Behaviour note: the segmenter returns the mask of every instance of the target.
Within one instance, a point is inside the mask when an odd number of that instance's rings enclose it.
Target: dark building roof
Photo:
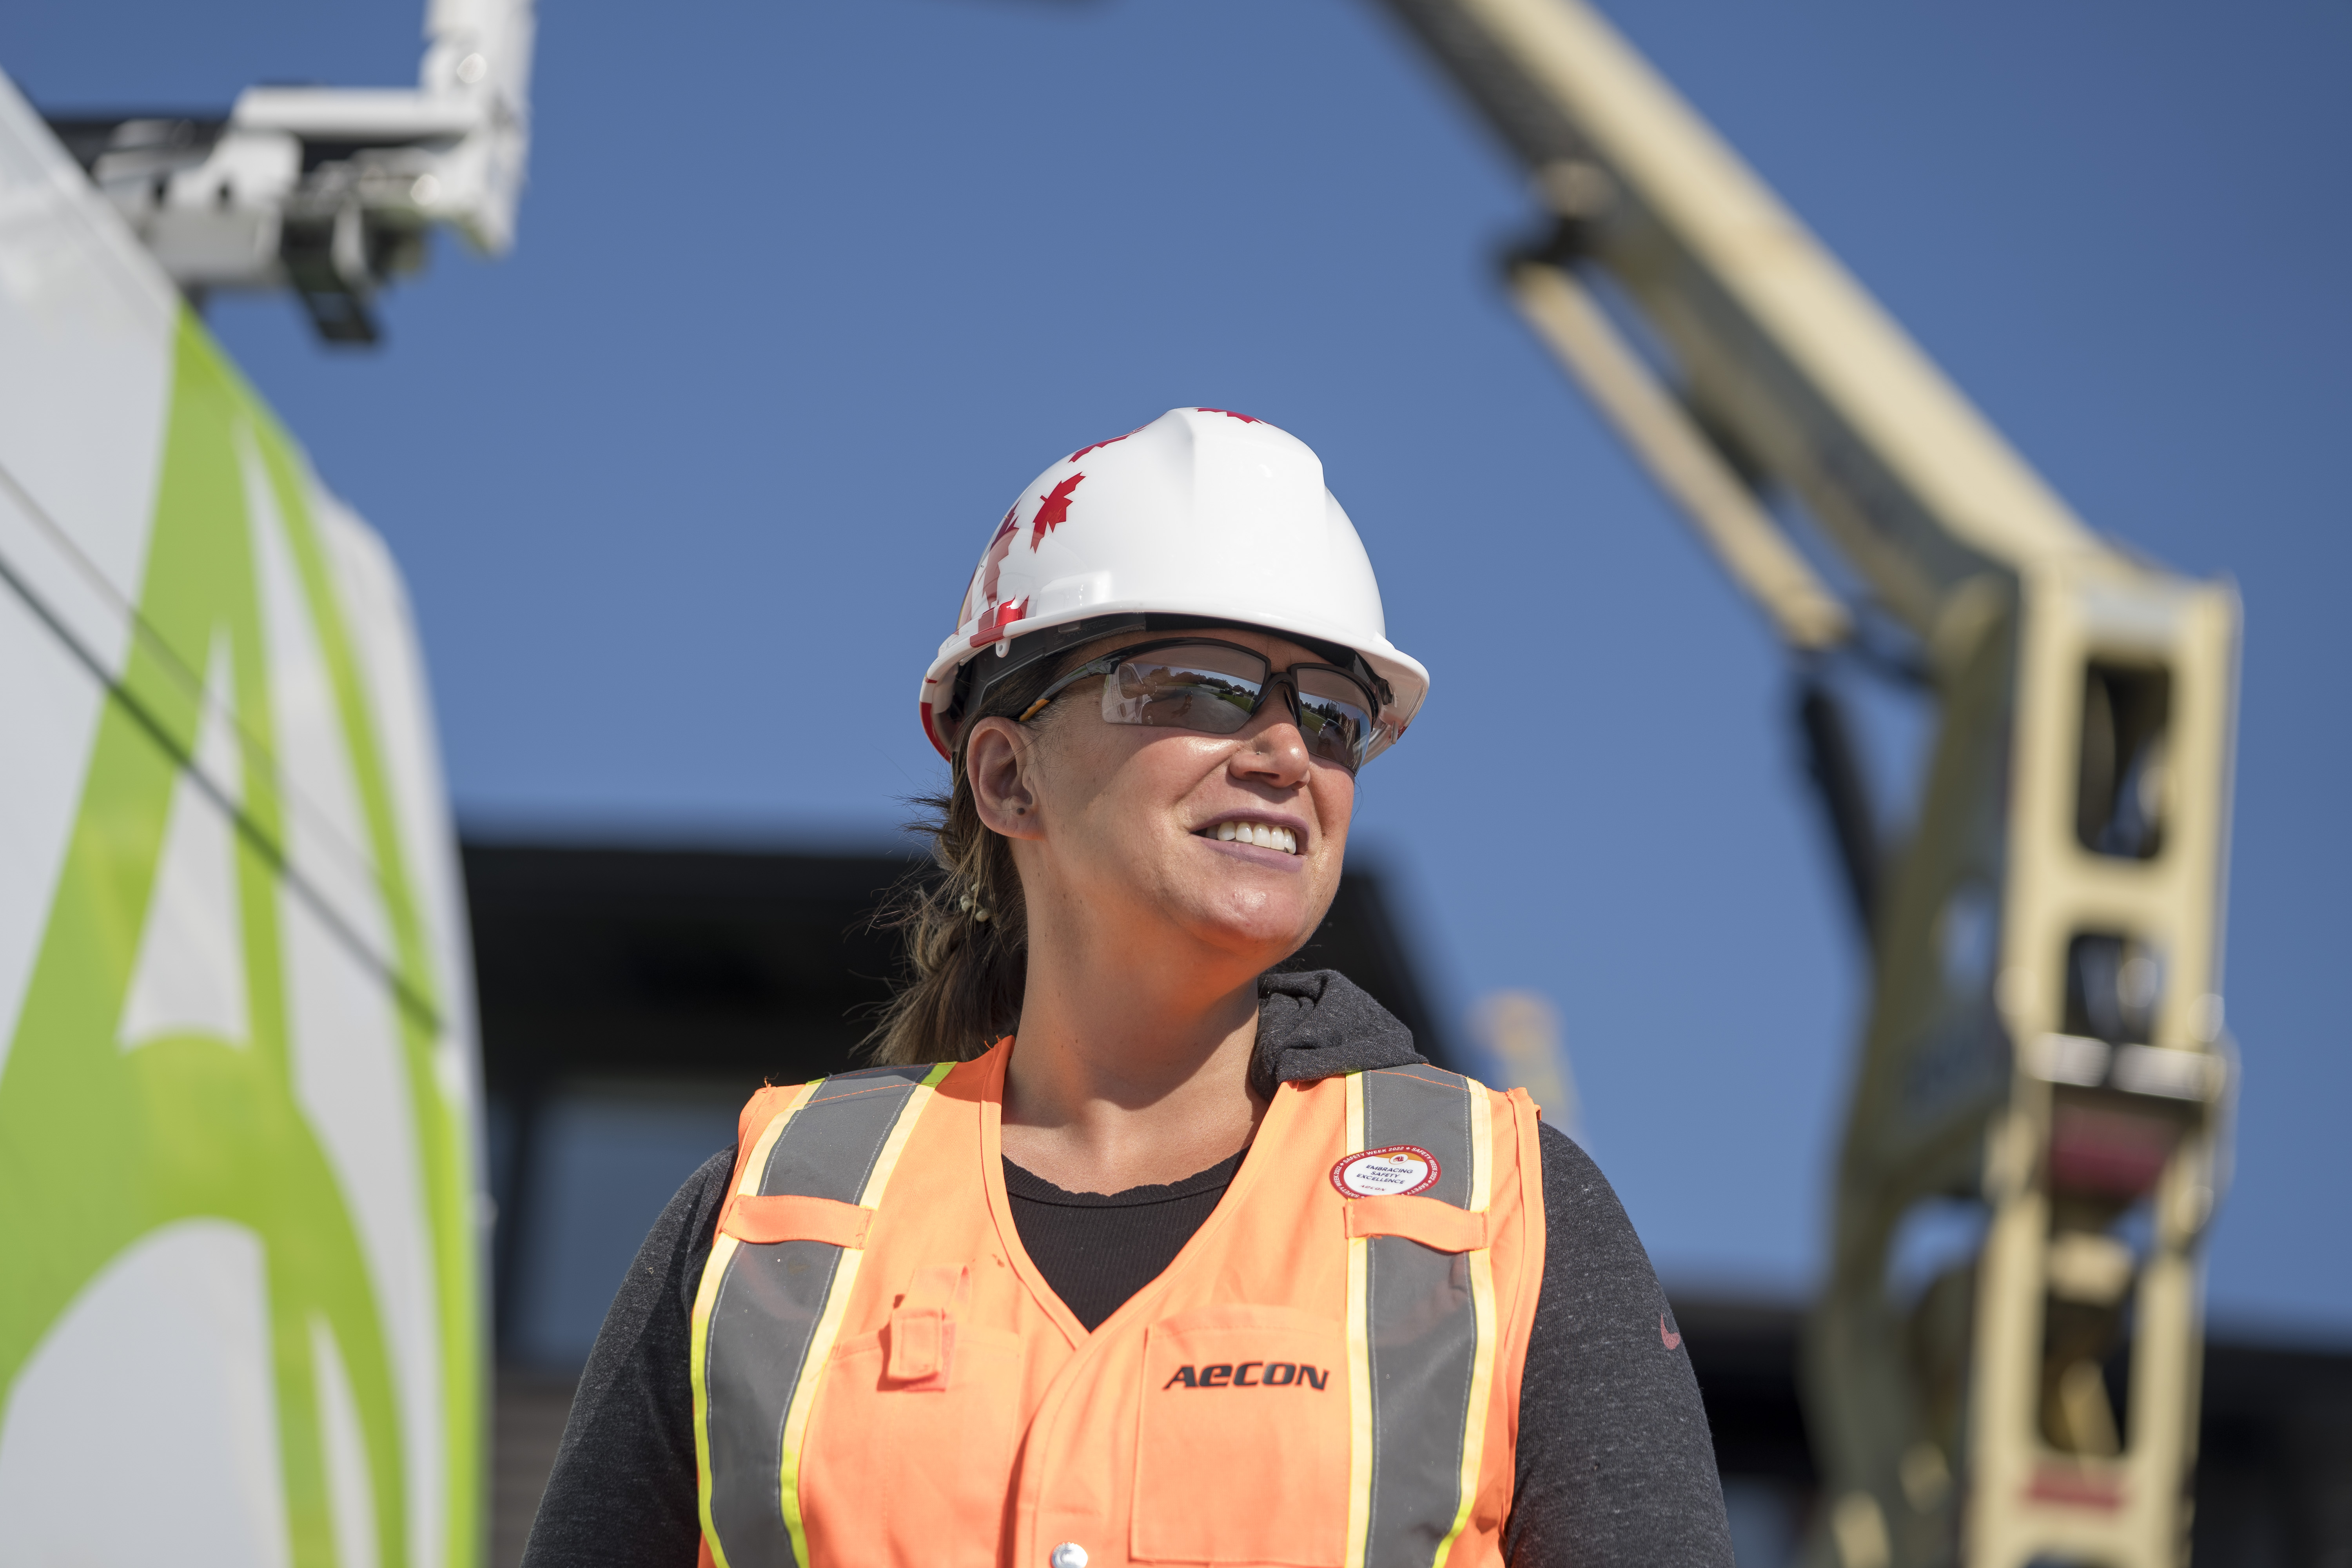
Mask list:
[[[646,1076],[740,1079],[746,1093],[762,1081],[793,1082],[847,1068],[901,963],[896,937],[870,928],[870,916],[890,889],[926,864],[901,855],[466,842],[463,847],[488,1086],[494,1095],[520,1090],[535,1079]],[[1409,1026],[1424,1053],[1444,1062],[1454,1054],[1408,962],[1376,870],[1349,869],[1323,928],[1293,964],[1340,969]]]

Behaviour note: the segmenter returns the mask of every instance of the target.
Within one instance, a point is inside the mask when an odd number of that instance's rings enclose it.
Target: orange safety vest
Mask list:
[[[695,1302],[691,1358],[703,1561],[715,1568],[1108,1567],[1132,1563],[1286,1564],[1290,1568],[1463,1568],[1496,1566],[1512,1496],[1520,1377],[1542,1269],[1545,1236],[1534,1104],[1427,1065],[1380,1069],[1280,1087],[1228,1192],[1166,1270],[1088,1334],[1022,1248],[1003,1178],[999,1121],[1010,1037],[971,1063],[872,1069],[757,1093],[743,1110],[735,1173]]]

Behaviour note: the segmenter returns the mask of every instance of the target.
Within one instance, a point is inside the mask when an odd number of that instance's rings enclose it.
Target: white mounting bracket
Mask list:
[[[248,88],[224,117],[156,115],[52,119],[52,127],[177,284],[194,298],[213,289],[293,289],[323,338],[369,343],[379,337],[370,301],[384,282],[423,267],[427,232],[437,224],[456,229],[479,252],[496,257],[511,247],[529,149],[529,91],[534,35],[533,0],[430,0],[416,89]]]

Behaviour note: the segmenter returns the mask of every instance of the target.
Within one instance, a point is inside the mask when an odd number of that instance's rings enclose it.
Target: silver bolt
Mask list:
[[[1050,1568],[1086,1568],[1089,1555],[1082,1546],[1075,1542],[1066,1542],[1055,1546],[1049,1556]]]

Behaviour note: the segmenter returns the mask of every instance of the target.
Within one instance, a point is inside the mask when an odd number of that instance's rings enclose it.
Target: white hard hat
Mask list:
[[[1354,526],[1325,486],[1321,461],[1305,443],[1267,423],[1229,411],[1185,407],[1055,462],[1022,493],[992,532],[963,598],[956,632],[941,644],[921,683],[923,729],[943,756],[950,755],[958,723],[975,703],[970,663],[989,654],[1005,658],[979,683],[989,687],[1014,668],[1119,630],[1239,625],[1276,632],[1326,655],[1358,655],[1385,695],[1382,728],[1401,736],[1429,687],[1426,668],[1388,642],[1378,584]]]

